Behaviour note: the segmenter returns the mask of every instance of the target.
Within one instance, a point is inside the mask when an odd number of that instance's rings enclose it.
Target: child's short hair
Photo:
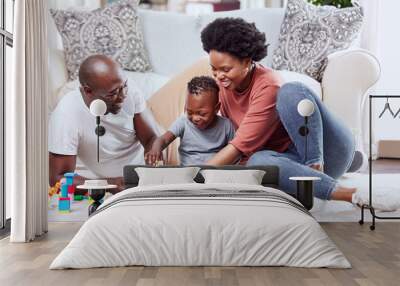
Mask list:
[[[219,87],[214,79],[208,76],[196,76],[189,81],[187,85],[188,92],[191,94],[197,95],[201,92],[208,91],[214,95],[216,102],[218,102],[218,99]]]

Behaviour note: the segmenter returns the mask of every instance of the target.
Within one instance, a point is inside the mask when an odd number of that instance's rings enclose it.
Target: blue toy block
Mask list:
[[[65,213],[65,211],[69,212],[70,210],[70,198],[66,197],[68,198],[59,198],[58,210],[60,211],[64,211]]]
[[[73,183],[73,179],[76,174],[72,172],[67,172],[69,173],[65,173],[64,176],[66,179],[66,185],[72,185]]]
[[[68,197],[68,185],[66,183],[62,183],[64,184],[61,184],[61,195],[60,197],[64,198]]]

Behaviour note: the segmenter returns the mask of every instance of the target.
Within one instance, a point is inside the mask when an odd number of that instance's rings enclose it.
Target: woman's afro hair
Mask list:
[[[201,33],[201,40],[203,45],[203,49],[208,53],[212,50],[215,50],[219,52],[228,53],[240,59],[251,58],[252,60],[257,62],[263,59],[267,54],[267,47],[265,34],[259,31],[256,27],[254,23],[249,23],[240,18],[218,18],[206,26]]]

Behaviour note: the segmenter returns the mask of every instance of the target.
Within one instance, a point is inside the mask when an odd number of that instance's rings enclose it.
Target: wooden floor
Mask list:
[[[139,286],[162,285],[170,286],[189,285],[225,285],[229,286],[240,285],[252,286],[271,285],[366,285],[400,286],[400,223],[394,222],[378,222],[376,231],[369,231],[368,224],[361,226],[356,223],[322,223],[323,228],[342,251],[352,264],[353,268],[348,270],[332,269],[311,269],[280,267],[132,267],[77,270],[48,270],[48,266],[55,257],[66,245],[80,227],[81,223],[50,223],[48,234],[29,244],[10,244],[7,239],[0,241],[0,286],[17,285],[67,285],[71,286],[102,285],[135,285]]]
[[[400,286],[400,238],[400,223],[378,221],[376,231],[370,231],[367,224],[361,226],[357,223],[321,223],[323,228],[342,251],[352,264],[353,268],[349,270],[329,269],[311,269],[280,267],[138,267],[108,268],[81,270],[48,271],[48,266],[55,257],[68,243],[80,227],[81,223],[50,223],[48,234],[29,244],[10,244],[7,238],[0,241],[0,286],[14,285],[58,285],[78,286],[97,285],[129,285],[144,286],[163,285],[168,286],[191,285],[224,285],[228,286],[295,285],[358,285],[365,286],[376,285],[389,286]],[[374,162],[373,173],[400,173],[400,160],[379,160]]]
[[[372,169],[373,173],[377,174],[388,173],[399,173],[400,171],[400,160],[398,159],[379,159],[373,161],[373,165]],[[368,173],[368,169],[362,172],[367,173]]]

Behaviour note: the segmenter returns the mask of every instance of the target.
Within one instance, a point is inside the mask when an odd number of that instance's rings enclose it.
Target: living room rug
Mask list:
[[[314,208],[310,211],[318,221],[325,222],[338,222],[336,221],[351,222],[358,221],[360,218],[360,208],[346,202],[334,201],[324,201],[316,198],[314,202]],[[400,199],[400,174],[394,174],[373,174],[373,193],[384,192],[391,196],[391,199],[399,201]],[[347,187],[356,187],[366,197],[368,197],[369,187],[369,174],[359,173],[347,173],[338,180],[340,184]],[[400,210],[392,212],[376,212],[381,216],[400,216]],[[367,209],[365,212],[365,221],[371,221],[371,214]]]

